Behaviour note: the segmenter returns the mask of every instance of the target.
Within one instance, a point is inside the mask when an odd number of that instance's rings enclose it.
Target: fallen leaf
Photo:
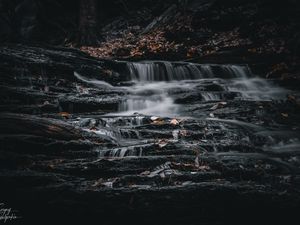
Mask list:
[[[150,124],[157,125],[162,125],[166,123],[162,120],[157,120],[155,121],[154,121]]]
[[[215,110],[219,108],[223,108],[226,104],[227,106],[227,102],[220,102],[216,104],[209,109],[211,110]]]
[[[289,101],[295,102],[296,101],[296,97],[292,95],[288,95],[287,97]]]
[[[200,166],[199,165],[198,170],[202,170],[206,171],[212,169],[210,167],[206,165],[201,165],[203,166]]]
[[[71,115],[69,114],[71,113],[65,112],[61,112],[57,114],[59,114],[59,115],[67,119],[69,119]]]
[[[97,131],[98,129],[94,126],[89,129],[92,131]]]
[[[158,144],[160,148],[162,148],[168,144],[168,141],[166,139],[162,139],[160,140],[159,140],[157,144]]]
[[[175,125],[179,125],[179,121],[176,119],[172,119],[170,122],[170,124]]]

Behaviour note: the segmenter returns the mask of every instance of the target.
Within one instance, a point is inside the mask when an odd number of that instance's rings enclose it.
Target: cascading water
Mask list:
[[[245,100],[268,100],[284,98],[287,92],[286,90],[275,85],[266,80],[253,75],[247,65],[230,65],[208,64],[200,64],[181,62],[151,61],[144,61],[140,62],[126,62],[130,79],[133,83],[133,86],[114,87],[105,82],[86,78],[75,72],[74,74],[76,78],[84,82],[106,89],[120,89],[128,93],[124,97],[122,102],[119,104],[118,115],[132,115],[136,113],[147,115],[165,116],[169,117],[180,116],[186,116],[181,114],[182,104],[188,104],[191,100],[194,102],[203,102],[224,101],[236,99]]]
[[[259,136],[258,139],[273,140],[271,145],[276,147],[277,139],[270,134],[259,124],[253,125],[243,119],[248,116],[249,112],[254,112],[254,121],[259,121],[258,117],[264,117],[264,107],[256,103],[278,99],[284,99],[288,91],[273,84],[269,81],[253,75],[247,65],[233,65],[199,64],[180,62],[147,61],[143,62],[125,62],[128,69],[128,77],[130,82],[120,86],[112,86],[102,81],[87,78],[75,73],[75,77],[81,81],[108,91],[112,90],[121,94],[123,101],[120,102],[118,112],[109,113],[101,116],[98,122],[93,120],[84,124],[83,129],[88,132],[101,136],[105,136],[119,144],[115,147],[105,149],[101,148],[97,149],[100,157],[117,157],[144,156],[149,151],[153,151],[157,148],[163,148],[167,143],[182,144],[182,138],[191,132],[196,141],[200,141],[216,152],[225,147],[222,145],[235,144],[239,142],[249,144],[252,140],[248,133],[255,133],[254,136]],[[224,147],[219,147],[208,140],[212,134],[214,139],[225,136],[218,144]],[[195,125],[190,125],[186,128],[177,121],[183,120],[192,120]],[[169,124],[160,130],[153,130],[153,124]],[[172,123],[166,118],[161,117],[177,118]],[[211,126],[211,131],[207,133],[207,127]],[[155,117],[163,120],[155,122]],[[126,76],[126,71],[121,75]],[[204,128],[200,123],[205,123]],[[185,141],[182,146],[186,145]],[[266,148],[270,147],[269,143]]]
[[[180,62],[150,61],[127,63],[130,78],[135,84],[129,87],[124,87],[129,93],[119,107],[119,114],[124,115],[132,115],[134,112],[147,115],[170,116],[175,116],[180,115],[180,106],[174,102],[179,95],[187,95],[191,93],[197,93],[196,99],[203,102],[210,101],[226,101],[227,98],[234,98],[252,100],[266,100],[284,97],[285,92],[282,88],[271,86],[265,79],[254,77],[247,65],[229,65],[207,64],[199,64]]]
[[[143,82],[168,81],[181,80],[193,80],[207,78],[223,77],[228,78],[233,78],[248,77],[251,72],[247,66],[229,65],[206,64],[184,63],[182,62],[148,61],[136,63],[136,62],[127,64],[130,74],[132,80]]]

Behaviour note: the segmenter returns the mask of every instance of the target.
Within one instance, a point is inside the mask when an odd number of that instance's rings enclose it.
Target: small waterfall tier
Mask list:
[[[237,100],[250,101],[281,99],[286,96],[287,90],[279,87],[270,81],[254,75],[247,65],[215,64],[200,64],[184,62],[150,61],[143,61],[139,62],[120,62],[125,69],[121,75],[126,76],[131,81],[127,84],[114,87],[104,82],[91,79],[87,79],[75,73],[76,78],[84,82],[92,84],[102,89],[125,92],[123,96],[118,108],[118,115],[125,115],[129,116],[137,113],[140,114],[160,116],[185,116],[195,109],[201,108],[204,103],[225,102]]]
[[[148,82],[161,81],[186,80],[190,80],[206,78],[230,78],[247,77],[251,76],[251,72],[247,65],[229,65],[207,64],[201,64],[178,62],[154,61],[145,61],[141,62],[131,62],[127,64],[130,74],[131,80]]]

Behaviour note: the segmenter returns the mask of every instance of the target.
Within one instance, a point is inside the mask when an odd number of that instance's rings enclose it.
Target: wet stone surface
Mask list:
[[[128,63],[124,62],[106,62],[96,61],[73,51],[75,58],[79,57],[91,70],[86,70],[77,67],[78,62],[73,63],[68,54],[55,50],[46,52],[54,70],[45,68],[35,71],[41,60],[33,56],[40,54],[41,49],[32,48],[26,62],[18,63],[22,50],[4,48],[0,51],[1,55],[10,56],[1,66],[1,131],[0,136],[1,150],[0,159],[1,193],[5,193],[3,199],[18,209],[26,221],[36,221],[35,213],[45,216],[55,213],[72,220],[91,220],[99,216],[104,224],[113,224],[120,215],[126,222],[135,215],[152,224],[158,216],[165,216],[159,221],[174,224],[197,224],[195,219],[216,225],[223,221],[252,213],[275,218],[292,214],[299,208],[300,169],[299,138],[300,112],[299,93],[278,86],[254,75],[246,65],[204,65],[183,63],[153,62]],[[32,201],[31,208],[25,207],[28,201]],[[72,209],[80,214],[71,214]],[[21,68],[26,68],[26,72],[20,72]],[[63,66],[60,61],[69,63]],[[55,61],[58,54],[59,60]]]

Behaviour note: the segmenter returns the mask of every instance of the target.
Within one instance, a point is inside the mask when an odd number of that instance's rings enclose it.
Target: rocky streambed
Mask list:
[[[18,211],[20,224],[47,221],[87,222],[97,219],[103,224],[114,224],[121,220],[125,223],[140,224],[207,224],[267,222],[289,221],[296,217],[295,213],[299,207],[299,168],[299,139],[300,111],[298,90],[290,90],[281,85],[281,80],[267,80],[251,72],[251,66],[235,64],[199,64],[183,62],[150,61],[134,62],[99,60],[90,57],[76,50],[50,47],[19,46],[2,46],[0,50],[1,96],[0,138],[1,142],[0,166],[1,186],[1,201]]]

